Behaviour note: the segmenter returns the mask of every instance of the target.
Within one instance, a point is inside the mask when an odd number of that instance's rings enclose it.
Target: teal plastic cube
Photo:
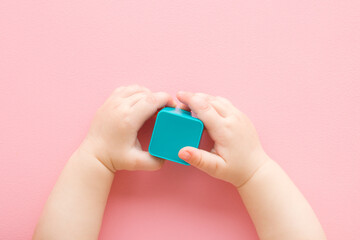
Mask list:
[[[188,146],[198,148],[202,134],[204,125],[198,118],[192,117],[190,112],[181,109],[166,107],[158,112],[149,147],[149,153],[154,156],[175,162],[186,165],[190,165],[178,157],[178,153],[181,148]]]

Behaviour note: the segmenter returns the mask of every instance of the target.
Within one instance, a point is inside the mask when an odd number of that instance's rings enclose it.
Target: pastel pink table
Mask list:
[[[257,128],[265,149],[288,173],[310,202],[324,227],[329,239],[359,239],[360,233],[360,106],[360,1],[220,1],[191,0],[153,1],[140,0],[98,1],[23,1],[1,0],[0,5],[0,147],[0,239],[30,239],[44,203],[65,163],[85,135],[95,111],[115,87],[135,83],[143,84],[154,90],[167,91],[174,95],[179,89],[225,96],[250,116]],[[211,178],[193,168],[167,162],[163,169],[155,173],[135,172],[119,172],[114,182],[105,214],[100,239],[257,239],[254,228],[235,190],[228,184]],[[151,122],[140,133],[143,142],[147,143],[151,132]],[[210,148],[211,142],[206,137],[201,147]]]

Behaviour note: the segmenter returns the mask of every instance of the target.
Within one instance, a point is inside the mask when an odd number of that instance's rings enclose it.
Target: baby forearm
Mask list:
[[[321,226],[309,204],[297,188],[286,174],[275,162],[268,158],[266,162],[255,174],[249,181],[238,190],[249,213],[253,221],[260,239],[265,240],[275,239],[280,240],[285,239],[300,240],[309,239],[324,240],[326,238]]]
[[[80,149],[78,149],[69,160],[61,174],[46,204],[41,218],[37,226],[33,239],[97,239],[100,230],[103,213],[104,211],[114,174],[105,167],[95,157]]]
[[[175,103],[169,94],[162,92],[152,92],[143,86],[133,85],[131,86],[117,88],[99,109],[95,115],[88,133],[82,145],[73,155],[62,172],[46,204],[41,218],[35,231],[33,239],[97,239],[100,230],[102,218],[113,179],[115,170],[157,170],[162,166],[163,161],[142,150],[136,135],[145,121],[155,114],[157,110],[165,106],[175,107]]]

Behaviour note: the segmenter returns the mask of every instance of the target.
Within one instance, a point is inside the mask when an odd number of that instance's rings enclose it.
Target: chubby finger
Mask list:
[[[211,99],[215,99],[215,97],[211,95],[203,93],[196,93],[196,95],[201,97],[208,101],[213,100]]]
[[[225,118],[226,117],[230,114],[231,110],[228,106],[223,103],[216,98],[215,98],[211,100],[210,99],[210,103],[218,113],[220,115]]]
[[[189,106],[189,107],[192,111],[196,113],[197,117],[201,120],[202,120],[205,126],[208,130],[211,136],[216,138],[216,136],[219,132],[221,130],[222,124],[223,119],[210,103],[203,97],[193,93],[187,92],[180,92],[177,94],[177,98],[183,103]]]
[[[179,151],[178,156],[183,160],[187,162],[193,166],[207,173],[212,176],[216,177],[220,170],[224,168],[226,164],[224,160],[219,156],[213,153],[207,152],[207,151],[191,147],[184,147]]]
[[[136,103],[142,99],[147,96],[147,93],[142,91],[135,93],[134,94],[129,96],[125,98],[122,98],[120,101],[123,103],[121,104],[126,104],[126,105],[131,107],[132,106],[136,104]]]
[[[208,94],[202,93],[196,93],[196,95],[201,97],[210,103],[212,106],[220,116],[225,117],[226,114],[227,116],[227,111],[225,104],[224,104],[217,99],[217,97]]]
[[[173,107],[177,106],[174,100],[168,93],[162,92],[157,92],[155,93],[149,93],[135,104],[134,104],[132,108],[134,112],[132,121],[133,120],[137,127],[139,128],[143,125],[145,121],[155,114],[157,110],[165,106]]]
[[[164,162],[164,160],[153,156],[148,152],[136,149],[133,149],[132,155],[133,159],[133,163],[131,165],[131,169],[129,170],[145,170],[150,171],[159,170],[162,166]]]
[[[184,110],[187,111],[191,111],[191,109],[186,105],[182,103],[180,103],[179,108]]]
[[[124,87],[117,88],[114,93],[116,97],[126,98],[134,94],[141,92],[150,92],[150,90],[143,86],[142,86],[135,84],[136,85],[132,85]]]
[[[226,113],[228,112],[226,107],[222,102],[218,101],[217,97],[208,94],[202,93],[196,93],[196,95],[201,97],[210,103],[216,111],[220,116],[224,117],[229,114]],[[181,104],[180,108],[184,109],[185,110],[190,111],[190,108],[186,105],[182,103]]]

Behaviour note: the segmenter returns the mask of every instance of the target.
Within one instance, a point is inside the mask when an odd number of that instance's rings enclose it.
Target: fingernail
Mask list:
[[[183,151],[181,155],[183,157],[180,157],[184,160],[186,160],[190,159],[191,155],[188,151]]]

